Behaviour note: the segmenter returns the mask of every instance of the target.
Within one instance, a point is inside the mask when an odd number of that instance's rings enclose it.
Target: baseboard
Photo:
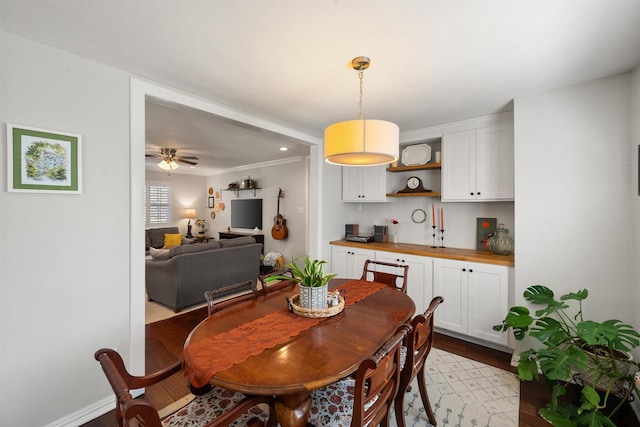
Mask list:
[[[45,427],[78,427],[103,415],[115,409],[115,400],[114,396],[109,396],[91,405],[44,426]]]

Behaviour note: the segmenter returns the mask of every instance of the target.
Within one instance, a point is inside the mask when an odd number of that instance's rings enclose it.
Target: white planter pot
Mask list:
[[[327,309],[327,294],[328,284],[320,287],[310,287],[299,285],[299,300],[300,306],[304,308],[315,309]]]

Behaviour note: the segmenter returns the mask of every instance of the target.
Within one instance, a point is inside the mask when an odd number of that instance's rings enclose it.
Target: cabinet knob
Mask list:
[[[472,273],[473,271],[473,269],[469,269],[469,272]]]
[[[462,271],[465,272],[466,272],[466,268],[462,268]]]
[[[470,195],[472,196],[475,194],[472,192],[470,192]]]
[[[481,192],[477,192],[477,195],[481,195]]]

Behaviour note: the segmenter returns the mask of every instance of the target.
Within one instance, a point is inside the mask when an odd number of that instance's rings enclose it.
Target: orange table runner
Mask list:
[[[210,378],[214,375],[246,360],[250,357],[261,353],[265,350],[282,343],[326,319],[327,318],[310,318],[299,316],[285,309],[270,314],[237,327],[188,346],[183,351],[185,373],[194,386],[201,387],[209,383]],[[339,287],[346,290],[345,309],[381,289],[386,285],[358,280],[352,280]]]

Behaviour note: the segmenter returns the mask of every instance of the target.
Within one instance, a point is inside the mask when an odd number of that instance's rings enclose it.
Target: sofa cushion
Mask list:
[[[220,248],[220,243],[217,241],[212,241],[207,243],[197,243],[191,244],[172,247],[170,250],[169,257],[177,256],[178,255],[188,253],[200,252],[205,250],[218,249]]]
[[[170,255],[170,250],[168,249],[158,249],[151,247],[150,246],[149,251],[149,252],[153,260],[165,260],[169,259]]]
[[[164,245],[164,234],[178,234],[179,230],[178,227],[163,227],[161,228],[155,228],[147,229],[146,231],[149,237],[150,247],[158,248],[162,248]]]
[[[165,234],[164,238],[164,242],[163,249],[169,249],[175,246],[180,246],[182,243],[182,234]]]
[[[223,248],[239,246],[241,246],[255,243],[256,242],[254,238],[249,236],[244,236],[246,237],[239,237],[231,239],[222,239],[218,242],[220,242],[220,247]]]

